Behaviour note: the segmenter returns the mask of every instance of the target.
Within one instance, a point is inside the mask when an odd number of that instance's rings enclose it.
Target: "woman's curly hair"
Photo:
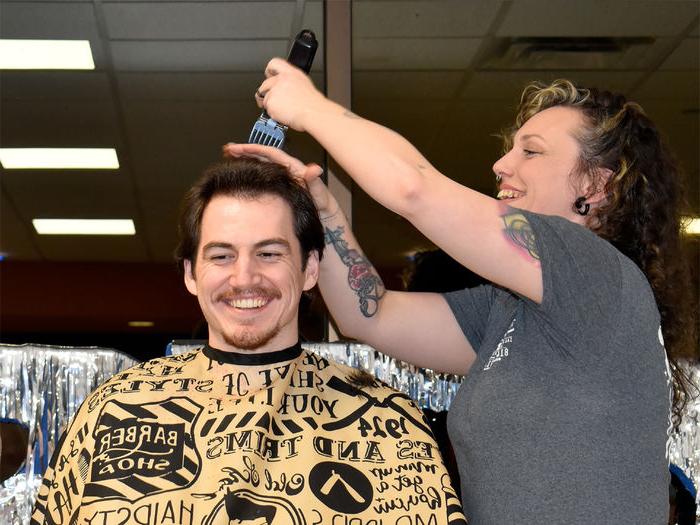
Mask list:
[[[506,148],[510,149],[514,132],[536,113],[554,106],[566,106],[580,110],[584,118],[584,126],[575,134],[581,149],[575,176],[590,178],[594,188],[604,188],[606,201],[592,210],[587,226],[598,235],[607,240],[639,266],[651,285],[661,316],[662,331],[672,374],[674,419],[677,425],[694,386],[677,361],[694,358],[697,328],[687,265],[681,240],[683,224],[682,212],[687,211],[679,165],[662,139],[658,129],[637,103],[627,101],[624,96],[594,89],[579,88],[567,80],[556,80],[550,84],[532,83],[524,89],[514,127],[503,135]],[[608,178],[605,168],[611,172]]]

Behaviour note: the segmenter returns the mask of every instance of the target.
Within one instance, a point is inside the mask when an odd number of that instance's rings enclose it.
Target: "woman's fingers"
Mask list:
[[[327,187],[320,178],[323,172],[322,167],[315,163],[307,164],[277,148],[255,144],[227,143],[222,148],[224,156],[237,158],[242,157],[254,158],[261,161],[277,163],[285,167],[293,177],[297,179],[300,184],[305,184],[308,189],[317,208],[321,212],[327,207],[329,200]]]
[[[266,78],[270,78],[275,76],[279,73],[280,69],[283,69],[287,67],[291,67],[284,59],[277,57],[273,57],[268,63],[265,70],[265,74]]]
[[[265,108],[265,98],[273,87],[277,79],[275,78],[268,78],[260,84],[256,91],[254,95],[257,105],[261,108]]]
[[[223,150],[224,156],[239,157],[251,157],[262,161],[275,163],[286,167],[293,176],[298,177],[305,177],[306,166],[302,161],[286,153],[278,148],[256,144],[244,144],[230,143],[223,146]]]

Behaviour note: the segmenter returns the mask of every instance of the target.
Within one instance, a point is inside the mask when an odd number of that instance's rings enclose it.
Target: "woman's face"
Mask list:
[[[580,148],[574,134],[583,124],[582,114],[578,110],[568,107],[556,106],[544,110],[531,117],[515,134],[512,148],[493,165],[493,172],[502,178],[499,185],[498,199],[518,208],[542,214],[560,216],[584,225],[584,218],[575,212],[573,203],[582,193],[576,190],[570,178],[576,167],[580,152]]]

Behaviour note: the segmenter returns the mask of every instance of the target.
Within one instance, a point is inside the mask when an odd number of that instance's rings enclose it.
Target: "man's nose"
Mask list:
[[[234,265],[229,280],[231,285],[237,287],[243,287],[256,284],[260,282],[261,278],[258,261],[252,256],[239,255],[239,256]]]

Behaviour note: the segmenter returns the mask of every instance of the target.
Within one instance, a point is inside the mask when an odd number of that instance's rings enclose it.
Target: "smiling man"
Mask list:
[[[298,309],[301,293],[316,286],[324,243],[321,221],[308,192],[283,167],[246,158],[211,166],[185,196],[180,223],[180,242],[177,252],[187,289],[196,296],[209,326],[208,345],[185,354],[153,360],[119,374],[90,394],[60,441],[39,492],[31,523],[92,525],[151,524],[207,525],[237,523],[284,525],[354,523],[373,524],[464,524],[461,508],[425,418],[410,399],[363,373],[302,350],[299,340]]]

